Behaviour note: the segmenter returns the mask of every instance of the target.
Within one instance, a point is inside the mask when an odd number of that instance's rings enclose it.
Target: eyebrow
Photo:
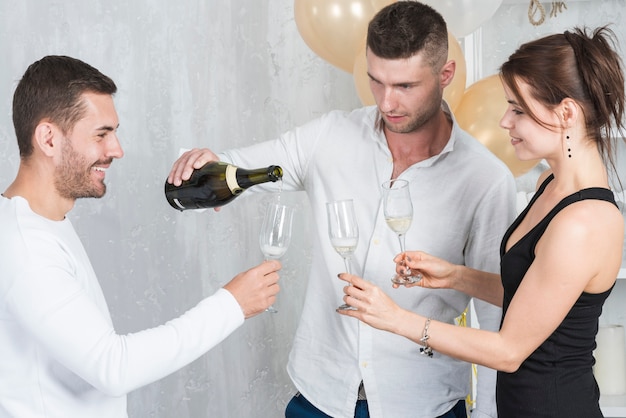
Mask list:
[[[403,82],[400,82],[392,83],[391,86],[400,86],[411,85],[411,86],[420,84],[419,83],[419,81],[407,81]],[[368,72],[367,73],[367,74],[370,79],[379,83],[383,83],[381,81],[374,77]]]
[[[114,127],[109,125],[104,125],[95,129],[98,131],[107,131],[112,132],[118,129],[119,127],[119,123],[118,125]]]

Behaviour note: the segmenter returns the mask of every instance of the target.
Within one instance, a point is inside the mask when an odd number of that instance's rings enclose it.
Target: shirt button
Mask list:
[[[363,361],[361,365],[363,368],[367,368],[368,364],[365,360],[364,363]]]
[[[380,240],[375,238],[374,240],[373,238],[373,243],[374,245],[378,245],[380,244]]]

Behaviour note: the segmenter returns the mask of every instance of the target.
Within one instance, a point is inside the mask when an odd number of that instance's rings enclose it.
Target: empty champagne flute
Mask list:
[[[259,237],[260,248],[266,260],[281,258],[286,252],[290,243],[294,208],[289,206],[278,203],[274,203],[267,206]],[[278,312],[272,305],[265,310],[274,313]]]
[[[384,215],[387,226],[397,234],[400,246],[401,252],[405,253],[405,235],[412,223],[413,211],[412,203],[410,194],[409,181],[401,179],[392,179],[382,183]],[[421,276],[413,276],[409,268],[407,268],[404,275],[394,275],[391,280],[394,284],[408,284],[415,283],[421,280]]]
[[[356,217],[352,200],[341,200],[327,203],[328,225],[329,236],[333,247],[336,251],[343,259],[347,273],[351,274],[351,268],[350,261],[358,243],[358,227]],[[339,310],[354,310],[355,308],[347,304],[343,304],[336,309]]]

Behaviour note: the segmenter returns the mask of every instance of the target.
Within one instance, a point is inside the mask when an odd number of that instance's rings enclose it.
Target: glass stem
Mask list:
[[[278,310],[271,305],[267,308],[266,307],[266,312],[274,313],[278,313]],[[264,257],[264,260],[267,261],[271,260],[271,258],[269,257]]]
[[[344,262],[346,270],[346,271],[348,274],[352,274],[351,272],[350,261],[350,257],[344,257]]]
[[[400,246],[401,252],[401,253],[405,253],[405,235],[403,234],[398,234],[398,238]],[[405,266],[405,268],[404,272],[405,276],[409,276],[411,275],[411,271],[409,267],[407,266]]]
[[[403,234],[398,234],[398,238],[400,246],[401,252],[404,253],[405,251],[405,235]]]
[[[346,273],[351,274],[350,259],[350,257],[343,257],[346,271]],[[350,305],[346,303],[343,304],[336,309],[338,310],[355,310],[355,308]],[[352,286],[352,284],[348,282],[348,286]]]

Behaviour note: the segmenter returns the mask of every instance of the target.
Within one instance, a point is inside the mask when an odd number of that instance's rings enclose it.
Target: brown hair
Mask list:
[[[113,95],[117,90],[115,83],[109,78],[93,67],[77,59],[65,56],[46,56],[30,65],[18,84],[13,97],[13,122],[21,158],[26,158],[32,154],[33,149],[32,138],[37,124],[42,120],[47,118],[61,129],[65,135],[71,131],[76,123],[84,114],[84,104],[81,97],[85,92],[90,92]]]
[[[624,77],[621,58],[616,51],[617,43],[614,32],[605,25],[596,29],[590,35],[587,28],[578,28],[559,34],[550,35],[522,45],[500,68],[500,76],[503,82],[512,92],[523,110],[538,123],[549,128],[532,113],[519,90],[518,80],[530,86],[531,97],[549,108],[556,107],[564,98],[571,98],[581,106],[584,114],[587,133],[590,139],[595,141],[607,164],[615,170],[614,155],[615,138],[611,127],[615,127],[621,133],[624,129]]]
[[[446,23],[442,16],[431,7],[415,1],[398,1],[381,9],[369,23],[367,35],[367,46],[376,56],[386,59],[398,59],[409,58],[418,53],[422,52],[425,59],[436,73],[445,64],[448,54],[448,35]]]

